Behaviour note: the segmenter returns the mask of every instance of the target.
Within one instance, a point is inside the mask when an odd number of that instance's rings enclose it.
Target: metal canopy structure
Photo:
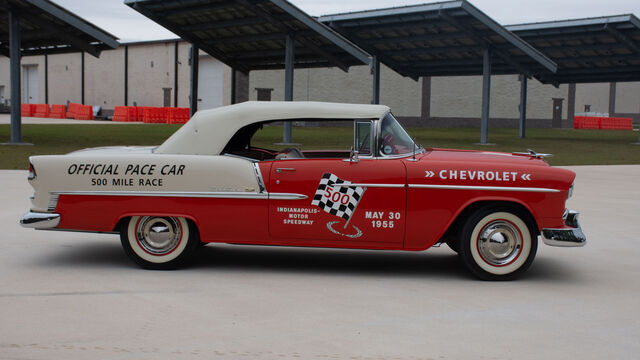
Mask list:
[[[479,75],[483,73],[483,54],[486,49],[490,49],[492,54],[492,74],[524,74],[531,76],[556,71],[556,64],[534,48],[466,1],[450,1],[446,2],[323,16],[318,20],[330,26],[365,50],[376,56],[385,64],[400,74],[416,79],[421,76],[446,76]]]
[[[320,21],[328,25],[374,56],[374,103],[379,97],[379,60],[400,74],[416,79],[422,76],[450,76],[483,75],[483,90],[480,144],[488,144],[488,137],[490,100],[490,74],[521,74],[526,92],[526,77],[538,77],[554,73],[557,69],[556,63],[466,1],[463,0],[331,15],[320,17]],[[523,102],[521,108],[521,124],[525,122],[526,102]]]
[[[336,66],[346,71],[350,65],[370,64],[370,56],[365,52],[326,26],[320,23],[290,3],[285,0],[169,0],[162,1],[147,0],[125,0],[126,4],[236,70],[246,73],[252,70],[281,69],[285,68],[286,37],[292,36],[295,54],[294,65],[301,68]]]
[[[0,11],[9,16],[0,18],[0,54],[10,57],[11,111],[11,132],[10,145],[22,145],[21,120],[21,101],[20,62],[21,56],[73,52],[86,52],[98,58],[101,50],[108,48],[117,48],[119,44],[116,37],[106,32],[59,6],[47,0],[3,0],[0,4]]]
[[[252,70],[285,69],[285,101],[293,101],[293,83],[294,67],[305,68],[336,66],[346,72],[351,65],[371,64],[371,56],[331,29],[284,0],[126,0],[126,4],[192,44],[192,65],[197,64],[197,52],[198,48],[233,68],[234,79],[237,71],[247,73]],[[191,113],[197,111],[197,66],[193,66],[191,93]],[[285,122],[283,137],[283,143],[291,143],[291,122]],[[232,89],[236,82],[232,80]]]
[[[85,52],[98,57],[101,50],[119,47],[117,38],[65,9],[47,0],[6,0],[0,2],[0,12],[6,14],[10,13],[17,14],[20,20],[21,42],[21,56],[77,52]],[[0,19],[0,54],[9,56],[9,18],[3,15]]]
[[[615,16],[514,25],[505,27],[534,46],[558,64],[558,71],[554,74],[549,73],[541,74],[538,78],[541,82],[550,84],[636,81],[640,81],[640,20],[632,14]]]

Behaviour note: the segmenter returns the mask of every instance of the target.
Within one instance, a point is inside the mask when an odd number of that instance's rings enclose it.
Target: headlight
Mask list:
[[[568,195],[567,199],[570,199],[572,197],[574,189],[574,183],[572,183],[568,191]]]

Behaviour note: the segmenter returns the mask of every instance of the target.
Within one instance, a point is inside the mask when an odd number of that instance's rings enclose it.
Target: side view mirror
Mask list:
[[[358,157],[359,152],[358,151],[353,149],[353,147],[351,147],[351,149],[349,161],[352,162],[359,162],[359,155]]]

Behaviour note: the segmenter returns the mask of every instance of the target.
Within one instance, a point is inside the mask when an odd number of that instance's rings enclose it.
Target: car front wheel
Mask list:
[[[197,228],[187,219],[180,217],[134,216],[123,223],[120,231],[121,243],[126,254],[135,262],[142,267],[147,269],[162,270],[174,269],[183,265],[191,256],[200,243]]]
[[[537,233],[531,220],[516,209],[508,207],[486,207],[478,210],[471,215],[463,225],[458,242],[460,255],[467,268],[477,277],[484,280],[511,280],[523,273],[531,265],[537,250]]]

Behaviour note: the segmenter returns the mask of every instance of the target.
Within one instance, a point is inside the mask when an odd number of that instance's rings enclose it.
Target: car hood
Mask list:
[[[528,155],[500,152],[469,150],[447,149],[434,148],[432,149],[427,149],[424,159],[448,162],[461,162],[484,163],[524,166],[550,166],[544,160]]]
[[[75,151],[68,154],[94,154],[98,155],[107,154],[148,154],[152,153],[156,146],[110,146],[108,147],[102,147],[88,148],[80,150]]]

